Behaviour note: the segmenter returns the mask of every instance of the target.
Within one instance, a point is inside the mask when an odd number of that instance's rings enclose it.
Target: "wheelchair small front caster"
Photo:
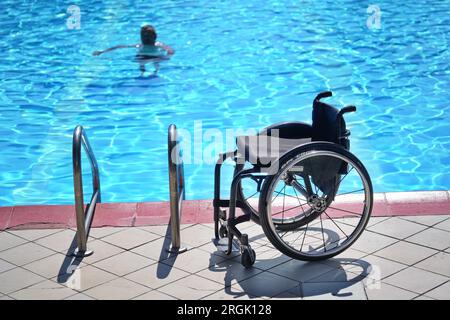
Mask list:
[[[254,250],[249,246],[243,246],[243,248],[241,250],[241,264],[246,268],[250,268],[255,262],[256,258],[256,254]]]
[[[219,234],[220,238],[227,238],[228,236],[228,234],[227,227],[223,225],[221,225],[219,230]]]

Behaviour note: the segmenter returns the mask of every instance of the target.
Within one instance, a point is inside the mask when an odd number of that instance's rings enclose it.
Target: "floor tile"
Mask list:
[[[145,231],[150,232],[154,234],[156,234],[160,236],[164,236],[170,238],[171,238],[171,229],[170,225],[158,225],[154,226],[150,226],[138,227],[141,229]]]
[[[423,230],[428,227],[422,225],[395,217],[384,221],[383,221],[375,225],[368,228],[369,230],[389,236],[394,237],[399,239],[403,239],[414,234]]]
[[[450,282],[446,282],[446,283],[430,291],[426,292],[425,296],[440,300],[450,300]]]
[[[214,293],[203,298],[201,299],[204,300],[252,300],[256,299],[260,300],[260,298],[255,297],[238,289],[235,286],[231,287],[224,288]]]
[[[350,262],[359,260],[368,255],[368,253],[353,249],[354,248],[350,247],[343,252],[331,258],[321,261],[319,262],[325,264],[326,264],[333,267],[339,267],[344,263],[352,263]]]
[[[292,259],[290,258],[279,251],[270,245],[265,245],[263,246],[253,247],[256,253],[256,263],[252,266],[263,270],[267,270]],[[240,255],[232,259],[236,262],[241,263],[241,255]]]
[[[430,228],[432,229],[427,229],[418,234],[411,237],[407,238],[407,241],[411,242],[430,247],[435,249],[442,250],[450,246],[450,236],[448,232],[442,230],[436,229]]]
[[[269,243],[269,241],[265,235],[261,226],[252,222],[251,223],[252,225],[244,229],[240,228],[239,224],[239,229],[243,234],[247,234],[251,245],[255,242],[259,243],[264,245]]]
[[[118,247],[128,250],[139,246],[144,244],[155,240],[159,238],[159,236],[145,231],[140,229],[136,227],[130,227],[123,231],[118,232],[103,238],[102,240]]]
[[[16,292],[11,294],[11,297],[18,300],[61,300],[75,294],[75,291],[50,280],[46,280],[25,289]]]
[[[383,282],[408,290],[421,294],[445,282],[448,278],[443,276],[413,267],[410,267],[384,279]]]
[[[450,218],[446,220],[433,226],[433,228],[444,230],[450,232]]]
[[[362,283],[358,282],[318,282],[314,283],[304,283],[301,285],[304,300],[366,300],[367,298]]]
[[[150,290],[149,288],[143,286],[123,278],[119,278],[114,280],[100,285],[86,291],[84,293],[96,299],[103,300],[124,300],[131,299],[144,293]]]
[[[176,268],[173,268],[165,264],[161,263],[155,263],[155,264],[132,273],[126,276],[125,278],[141,284],[146,286],[152,289],[156,289],[184,277],[189,276],[189,273],[183,271]]]
[[[94,267],[89,265],[77,270],[69,277],[60,279],[59,278],[57,282],[70,288],[80,291],[84,291],[101,284],[112,280],[118,277],[110,273]]]
[[[253,296],[258,297],[272,297],[290,289],[297,286],[299,282],[267,272],[263,272],[246,280],[240,281],[231,288],[237,288],[242,291]]]
[[[421,215],[419,216],[402,216],[399,218],[403,219],[417,223],[428,226],[432,226],[448,218],[448,215]]]
[[[241,264],[230,260],[226,260],[219,263],[213,265],[208,268],[197,273],[197,275],[201,276],[207,279],[215,281],[225,287],[233,285],[243,280],[247,279],[260,273],[262,270],[255,268],[244,268]]]
[[[188,228],[181,230],[181,242],[189,247],[198,247],[203,245],[211,241],[214,237],[214,231],[207,227],[202,225],[195,225]]]
[[[8,294],[27,287],[37,283],[46,280],[44,278],[24,269],[20,268],[16,268],[11,270],[4,272],[0,274],[0,293]]]
[[[328,265],[316,262],[307,262],[296,260],[290,260],[275,267],[270,269],[269,271],[278,275],[286,277],[291,279],[297,281],[303,282],[319,276],[334,269],[334,268]]]
[[[142,295],[136,297],[132,299],[135,300],[175,300],[177,299],[171,296],[160,292],[156,290],[152,290],[152,291],[146,293]]]
[[[25,239],[29,241],[34,241],[41,238],[63,231],[65,229],[29,229],[25,230],[11,230],[7,232]]]
[[[368,231],[370,230],[365,230],[355,243],[352,246],[353,249],[361,251],[368,253],[372,253],[385,247],[397,241],[395,239],[378,234]]]
[[[279,294],[271,298],[271,299],[278,300],[302,300],[303,298],[303,294],[302,290],[301,285],[299,285]]]
[[[227,239],[220,239],[219,242],[225,244],[219,248],[218,248],[214,241],[211,241],[197,248],[199,249],[212,254],[217,255],[226,259],[231,259],[237,256],[240,256],[240,252],[238,246],[236,245],[233,247],[235,248],[230,255],[227,255],[225,251],[222,250],[223,247],[226,250],[227,247],[226,244],[228,243]]]
[[[0,259],[0,273],[10,270],[16,267],[16,266],[4,260]]]
[[[102,227],[98,228],[91,228],[89,234],[90,239],[100,239],[102,238],[127,229],[126,227]]]
[[[316,277],[307,280],[306,282],[310,283],[315,282],[323,283],[328,282],[341,282],[339,283],[348,282],[353,282],[364,281],[368,276],[367,272],[356,270],[358,271],[349,271],[350,266],[343,265],[339,268],[336,268],[331,270]],[[352,264],[356,262],[352,262]]]
[[[148,266],[155,263],[155,261],[136,254],[131,252],[126,251],[106,259],[93,264],[96,267],[120,276],[123,276],[130,273]]]
[[[161,292],[183,300],[187,300],[191,299],[195,300],[200,299],[218,291],[221,287],[221,285],[213,281],[205,279],[195,275],[191,275],[169,284],[157,290]]]
[[[123,249],[108,243],[101,240],[92,240],[94,241],[88,242],[87,246],[88,250],[92,250],[93,254],[89,256],[83,258],[83,262],[88,264],[92,264],[101,260],[111,257],[120,253],[124,251]]]
[[[365,263],[365,265],[362,264],[353,266],[349,268],[349,271],[357,273],[357,274],[362,273],[373,279],[380,280],[389,276],[399,271],[408,267],[408,266],[403,264],[386,259],[373,255],[369,255],[362,259]]]
[[[138,254],[152,259],[156,261],[162,261],[174,256],[167,251],[170,247],[172,241],[168,238],[160,238],[156,240],[143,245],[133,249],[131,251]]]
[[[25,265],[22,267],[46,278],[53,278],[58,276],[62,274],[71,274],[75,269],[80,267],[84,265],[84,263],[74,257],[67,256],[60,253],[55,254],[40,260],[35,261],[31,263]]]
[[[370,217],[369,221],[367,225],[367,228],[375,225],[381,222],[391,218],[391,217],[386,216],[384,217]],[[358,218],[353,218],[357,223],[360,219]]]
[[[393,260],[404,264],[411,265],[415,264],[419,261],[431,256],[438,251],[432,249],[421,246],[403,241],[401,241],[374,253],[377,256]]]
[[[0,233],[0,252],[4,250],[5,250],[18,246],[27,242],[28,241],[17,236],[4,231]]]
[[[64,299],[65,300],[95,300],[95,299],[82,293],[78,293],[76,294],[71,296]]]
[[[435,272],[445,276],[450,277],[450,254],[444,252],[440,252],[416,264],[415,267],[429,271]]]
[[[410,300],[414,298],[417,294],[382,282],[377,286],[373,286],[365,287],[366,293],[369,300]]]
[[[40,239],[35,242],[55,251],[67,253],[73,244],[77,245],[74,241],[76,232],[70,229],[65,230]]]
[[[416,297],[412,300],[435,300],[437,299],[434,299],[425,295],[420,295]]]
[[[191,249],[186,252],[173,257],[169,259],[163,261],[162,263],[172,266],[187,272],[194,273],[198,272],[211,266],[220,263],[226,259],[220,257],[216,255],[211,254],[198,249]]]
[[[47,257],[54,254],[55,252],[44,247],[31,242],[29,242],[4,251],[0,253],[0,257],[5,260],[18,266],[24,265],[34,261],[40,259]]]

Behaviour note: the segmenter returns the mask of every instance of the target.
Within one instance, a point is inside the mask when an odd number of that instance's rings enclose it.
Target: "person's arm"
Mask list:
[[[155,45],[160,47],[164,49],[165,51],[166,49],[167,55],[166,57],[170,57],[175,53],[174,49],[167,45],[161,42],[156,42]]]
[[[102,51],[94,51],[92,54],[95,56],[97,56],[103,53],[117,49],[122,48],[126,48],[139,47],[140,45],[141,44],[136,44],[134,45],[118,45],[107,49]]]

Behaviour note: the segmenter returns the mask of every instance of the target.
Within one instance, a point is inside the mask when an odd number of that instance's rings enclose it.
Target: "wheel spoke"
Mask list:
[[[352,167],[344,176],[339,182],[340,183],[337,183],[336,187],[342,183],[342,182],[354,168],[353,165]]]
[[[306,233],[308,229],[309,223],[307,223],[303,238],[301,246],[300,251],[302,251],[302,249],[306,235]]]
[[[363,188],[361,189],[360,189],[352,191],[339,194],[335,195],[335,197],[343,195],[355,193],[360,191],[364,191],[365,189]]]
[[[273,216],[277,215],[281,213],[289,211],[303,206],[307,204],[301,204],[301,205],[290,208],[283,211],[278,212],[272,215]]]
[[[243,200],[246,201],[254,196],[259,192],[257,190],[255,193],[248,197]]]
[[[336,223],[326,212],[325,210],[324,212],[329,219],[333,222],[346,237],[348,240],[348,236]]]
[[[285,196],[283,196],[283,209],[282,220],[282,224],[284,220],[285,203]],[[284,186],[284,191],[286,187],[286,183]]]
[[[326,248],[324,236],[323,225],[322,220],[322,216],[320,215],[319,214],[321,226],[322,237],[324,246],[324,252],[326,252]]]
[[[333,207],[329,206],[328,208],[336,210],[345,212],[353,214],[360,216],[362,216],[362,214],[346,210]]]
[[[300,198],[299,198],[297,193],[295,189],[296,188],[293,188],[294,192],[296,195],[296,197],[300,205],[301,205]],[[305,214],[305,210],[304,212],[303,206],[301,206],[303,213],[304,216]]]
[[[279,190],[281,191],[275,191],[277,194],[271,201],[272,204],[274,201],[280,194],[285,196],[287,197],[295,198],[297,198],[291,195],[287,194],[286,194],[282,192],[283,190]],[[284,187],[282,188],[284,189]]]

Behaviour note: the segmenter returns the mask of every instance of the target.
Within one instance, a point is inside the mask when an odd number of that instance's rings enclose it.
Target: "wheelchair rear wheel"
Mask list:
[[[278,171],[269,175],[266,179],[262,188],[259,203],[259,215],[264,232],[272,244],[283,253],[293,258],[303,260],[317,260],[326,259],[341,253],[353,244],[361,234],[368,222],[373,204],[373,191],[369,175],[363,165],[353,154],[336,144],[318,142],[295,148],[280,159],[278,163]]]

